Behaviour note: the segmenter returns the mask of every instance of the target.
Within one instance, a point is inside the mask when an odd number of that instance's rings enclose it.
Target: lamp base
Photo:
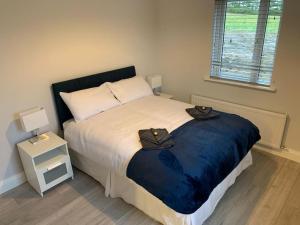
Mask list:
[[[30,139],[29,140],[30,143],[35,144],[40,143],[38,142],[44,141],[49,139],[49,136],[46,134],[40,134],[42,135],[38,135]]]

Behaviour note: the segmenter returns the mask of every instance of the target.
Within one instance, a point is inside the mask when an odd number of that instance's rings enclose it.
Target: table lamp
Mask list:
[[[158,75],[150,75],[152,76],[147,76],[146,79],[150,86],[152,88],[155,95],[159,95],[158,89],[162,86],[162,76]]]
[[[39,130],[43,127],[49,124],[49,123],[45,109],[40,107],[36,107],[34,108],[26,111],[19,114],[21,125],[24,131],[29,132],[33,132],[34,136],[34,137],[29,140],[32,144],[35,144],[43,140],[47,140],[48,136],[45,134],[39,134]]]

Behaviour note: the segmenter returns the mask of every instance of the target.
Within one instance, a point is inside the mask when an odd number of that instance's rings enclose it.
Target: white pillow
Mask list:
[[[120,102],[116,99],[107,86],[107,83],[106,83],[98,87],[86,89],[69,93],[60,92],[60,95],[70,110],[76,122],[78,122],[86,119],[103,111],[107,110],[120,104]]]
[[[143,77],[139,76],[135,76],[135,77],[118,81],[112,83],[108,83],[108,86],[117,99],[123,104],[130,101],[146,96],[147,96],[153,95],[153,92],[151,88],[147,82],[145,81]]]

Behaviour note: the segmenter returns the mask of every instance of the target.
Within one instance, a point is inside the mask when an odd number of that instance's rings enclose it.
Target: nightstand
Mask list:
[[[158,95],[157,96],[169,99],[172,99],[173,97],[174,96],[166,93],[161,92],[157,93]]]
[[[28,140],[17,144],[19,152],[25,172],[28,181],[37,192],[42,196],[45,191],[56,185],[69,178],[73,178],[73,173],[66,141],[50,131],[45,134],[50,137],[46,140],[40,141],[34,144],[33,144]]]

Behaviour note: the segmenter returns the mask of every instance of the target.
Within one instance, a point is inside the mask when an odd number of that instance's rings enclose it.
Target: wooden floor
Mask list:
[[[90,177],[79,171],[75,171],[75,179],[67,181],[51,190],[42,198],[26,183],[0,196],[0,225],[19,225],[36,224],[43,225],[52,224],[58,225],[62,224],[75,225],[101,224],[106,225],[114,224],[131,225],[156,225],[160,224],[151,219],[143,213],[120,199],[113,199],[104,197],[104,188]],[[254,152],[254,165],[249,168],[239,176],[236,182],[226,193],[218,205],[214,213],[205,223],[205,225],[244,225],[248,224],[255,225],[300,225],[300,164],[281,158],[264,153]]]

